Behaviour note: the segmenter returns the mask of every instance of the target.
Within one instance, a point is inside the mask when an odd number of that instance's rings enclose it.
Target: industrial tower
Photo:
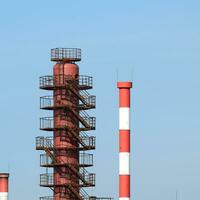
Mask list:
[[[40,108],[46,110],[53,110],[53,117],[46,117],[40,118],[40,130],[47,131],[53,131],[53,136],[37,137],[36,140],[36,150],[42,150],[46,153],[40,155],[40,167],[46,167],[46,173],[40,175],[40,186],[52,188],[53,196],[40,197],[40,200],[84,200],[111,199],[109,198],[98,198],[95,196],[89,196],[83,188],[91,187],[95,187],[95,174],[88,171],[88,167],[93,166],[93,154],[87,152],[95,149],[95,137],[87,134],[88,131],[95,130],[96,118],[88,115],[87,111],[95,108],[96,100],[95,96],[89,94],[88,90],[93,88],[93,81],[92,77],[79,75],[79,68],[76,62],[81,61],[81,49],[71,48],[57,48],[51,50],[51,61],[57,62],[56,63],[53,68],[53,76],[44,76],[40,77],[40,89],[53,91],[53,95],[49,96],[44,96],[40,98]]]
[[[8,200],[9,194],[8,196],[9,186],[9,173],[0,173],[0,200]]]
[[[130,117],[131,109],[130,111],[131,101],[131,94],[132,82],[119,82],[118,81],[117,86],[119,89],[119,200],[130,200],[131,194],[131,190],[130,183],[131,185],[130,176],[130,149],[131,141],[130,137],[131,135],[130,126],[131,122]]]

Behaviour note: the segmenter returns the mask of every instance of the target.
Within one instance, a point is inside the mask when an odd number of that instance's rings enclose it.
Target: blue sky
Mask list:
[[[31,199],[37,199],[41,196],[51,194],[50,190],[39,188],[39,174],[46,170],[39,168],[39,152],[35,150],[35,137],[47,133],[39,131],[39,117],[50,115],[50,113],[39,110],[39,97],[46,94],[45,91],[39,91],[38,84],[39,76],[51,74],[53,65],[50,61],[50,49],[56,47],[82,47],[82,61],[80,65],[81,74],[94,76],[94,92],[97,96],[97,109],[93,112],[97,119],[97,129],[94,133],[97,137],[97,149],[95,153],[95,166],[92,171],[97,172],[97,186],[91,193],[100,196],[111,196],[117,199],[118,181],[118,109],[116,80],[134,80],[134,86],[132,93],[132,168],[132,199],[141,200],[151,199],[158,200],[164,200],[175,199],[175,191],[179,190],[179,198],[183,200],[200,198],[199,190],[200,180],[200,127],[199,123],[200,109],[200,80],[199,76],[200,72],[200,28],[199,24],[200,18],[200,2],[193,0],[160,1],[152,0],[129,1],[109,0],[93,1],[89,0],[81,1],[70,1],[66,0],[52,1],[40,0],[30,1],[20,0],[16,1],[0,1],[0,68],[1,72],[0,85],[1,96],[0,103],[1,120],[0,131],[1,136],[0,145],[0,171],[10,170],[11,176],[11,189],[10,200],[18,199],[22,200]]]

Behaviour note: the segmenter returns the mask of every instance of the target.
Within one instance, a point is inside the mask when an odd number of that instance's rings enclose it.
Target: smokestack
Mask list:
[[[118,81],[117,86],[119,89],[119,200],[130,200],[130,90],[132,87],[132,82],[119,82]]]
[[[8,183],[9,175],[8,173],[0,173],[0,200],[8,200],[8,187],[9,181]]]

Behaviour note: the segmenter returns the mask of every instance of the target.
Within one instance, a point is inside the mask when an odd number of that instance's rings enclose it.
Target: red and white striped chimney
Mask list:
[[[130,90],[132,87],[132,82],[119,82],[118,81],[117,86],[119,89],[119,200],[130,200]]]
[[[9,180],[8,182],[9,176],[9,174],[7,173],[0,173],[0,200],[8,200],[8,188]]]

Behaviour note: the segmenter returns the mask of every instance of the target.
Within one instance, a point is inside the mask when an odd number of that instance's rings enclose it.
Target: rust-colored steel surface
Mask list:
[[[61,197],[60,190],[65,192],[65,188],[61,187],[60,185],[68,184],[73,186],[77,193],[79,193],[79,178],[73,174],[71,170],[67,165],[67,164],[72,165],[79,172],[79,153],[78,149],[79,145],[78,143],[70,133],[68,130],[54,130],[54,138],[55,156],[57,160],[66,164],[65,166],[54,166],[54,200],[67,199],[72,198],[66,190],[65,198]],[[62,108],[54,108],[54,127],[61,127],[65,126],[69,129],[75,130],[76,134],[79,135],[79,121],[74,117],[74,113],[68,111],[67,109],[73,109],[77,116],[78,114],[79,116],[78,105],[79,102],[75,95],[66,88],[56,88],[53,93],[54,99],[54,105],[58,105],[61,104],[66,106]],[[56,64],[55,63],[53,71],[54,81],[55,79],[60,86],[63,82],[63,77],[69,77],[69,80],[75,82],[77,88],[78,83],[76,80],[79,75],[79,68],[76,64],[72,63],[60,62]],[[59,149],[61,144],[67,148],[65,149]]]

